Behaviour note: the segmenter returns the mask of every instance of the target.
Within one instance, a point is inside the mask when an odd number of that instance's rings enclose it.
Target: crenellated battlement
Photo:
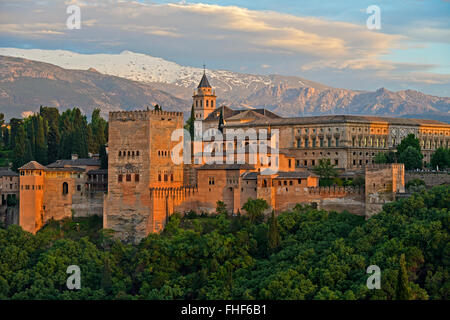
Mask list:
[[[388,164],[372,164],[366,165],[365,169],[368,171],[374,171],[388,169],[393,168],[400,169],[405,166],[401,163],[390,163]]]
[[[148,120],[152,117],[156,116],[160,116],[183,117],[183,113],[181,112],[172,111],[152,110],[136,110],[132,111],[115,111],[109,112],[109,121],[129,121]]]
[[[342,186],[336,186],[326,187],[322,186],[320,187],[310,187],[309,186],[308,191],[310,195],[328,196],[347,195],[360,195],[365,193],[365,191],[364,187]]]

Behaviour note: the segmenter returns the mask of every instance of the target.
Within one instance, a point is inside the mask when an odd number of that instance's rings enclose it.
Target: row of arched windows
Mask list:
[[[158,156],[162,157],[166,157],[170,156],[170,152],[166,150],[158,150],[157,155],[158,153]]]
[[[208,107],[214,108],[214,100],[205,100],[205,106]],[[195,107],[203,107],[203,100],[196,100],[195,103]]]
[[[162,173],[160,171],[158,174],[158,181],[160,182],[165,181],[163,182],[167,182],[169,181],[169,177],[168,173],[164,172],[164,174],[160,174]],[[174,180],[173,173],[171,173],[170,176],[170,182],[173,182]]]
[[[132,180],[132,174],[126,174],[125,177],[126,182],[131,182]],[[139,174],[134,174],[134,182],[139,182],[140,178]],[[124,180],[124,175],[120,174],[118,176],[118,182],[123,182]]]
[[[132,156],[130,157],[138,156],[140,155],[139,151],[119,151],[118,154],[119,157],[123,157],[128,156],[128,157]]]

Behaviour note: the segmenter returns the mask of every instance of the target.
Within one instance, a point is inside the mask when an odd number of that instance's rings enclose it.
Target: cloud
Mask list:
[[[203,60],[225,69],[244,70],[240,68],[245,64],[245,70],[254,73],[270,68],[274,72],[294,75],[313,76],[315,80],[330,79],[329,74],[344,74],[353,79],[353,87],[362,86],[362,81],[354,77],[355,72],[365,73],[363,78],[373,76],[395,82],[409,72],[414,72],[418,78],[413,81],[446,81],[445,78],[431,77],[428,71],[436,66],[425,64],[404,64],[388,61],[383,57],[395,49],[408,49],[413,38],[415,46],[422,46],[420,39],[437,38],[450,39],[448,31],[431,24],[426,28],[421,25],[399,35],[367,30],[364,18],[359,24],[314,17],[305,17],[272,11],[261,11],[232,6],[178,3],[160,4],[110,0],[61,1],[51,0],[39,2],[22,0],[0,4],[0,39],[7,40],[8,45],[16,44],[21,47],[28,45],[43,48],[74,48],[83,52],[119,52],[126,50],[141,52],[173,60],[182,64],[199,65]],[[67,16],[65,9],[70,3],[81,7],[81,30],[67,30],[65,23]],[[336,79],[336,84],[341,85],[341,81]]]

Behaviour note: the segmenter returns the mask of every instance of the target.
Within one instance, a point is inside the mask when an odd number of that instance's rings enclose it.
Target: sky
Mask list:
[[[40,0],[0,0],[0,47],[5,47],[70,50],[81,53],[119,53],[125,50],[142,53],[172,61],[183,65],[201,67],[205,61],[209,69],[224,69],[237,72],[260,74],[277,74],[297,76],[336,87],[360,90],[375,90],[382,87],[392,90],[412,89],[439,96],[450,96],[450,0],[308,0],[262,0],[168,1],[86,0],[82,1]],[[79,5],[81,14],[81,29],[68,30],[66,23],[68,16],[66,10],[69,5]],[[380,8],[380,29],[368,29],[366,22],[373,13],[367,13],[367,8],[374,4]]]

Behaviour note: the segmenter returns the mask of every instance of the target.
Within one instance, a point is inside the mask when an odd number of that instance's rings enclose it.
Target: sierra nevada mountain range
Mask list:
[[[77,106],[89,114],[96,107],[100,107],[104,113],[115,110],[129,110],[138,109],[158,103],[166,110],[183,111],[188,117],[192,102],[192,95],[203,73],[203,69],[178,65],[173,62],[143,54],[125,51],[120,54],[82,54],[60,50],[52,50],[0,48],[0,112],[5,113],[7,117],[18,116],[23,112],[36,112],[41,104],[65,109]],[[414,90],[404,90],[395,92],[382,88],[375,91],[361,91],[335,88],[295,76],[265,75],[256,75],[207,69],[207,75],[218,96],[218,105],[224,104],[234,108],[251,108],[264,107],[282,116],[299,116],[329,114],[358,114],[428,118],[450,121],[450,98],[427,95]]]

